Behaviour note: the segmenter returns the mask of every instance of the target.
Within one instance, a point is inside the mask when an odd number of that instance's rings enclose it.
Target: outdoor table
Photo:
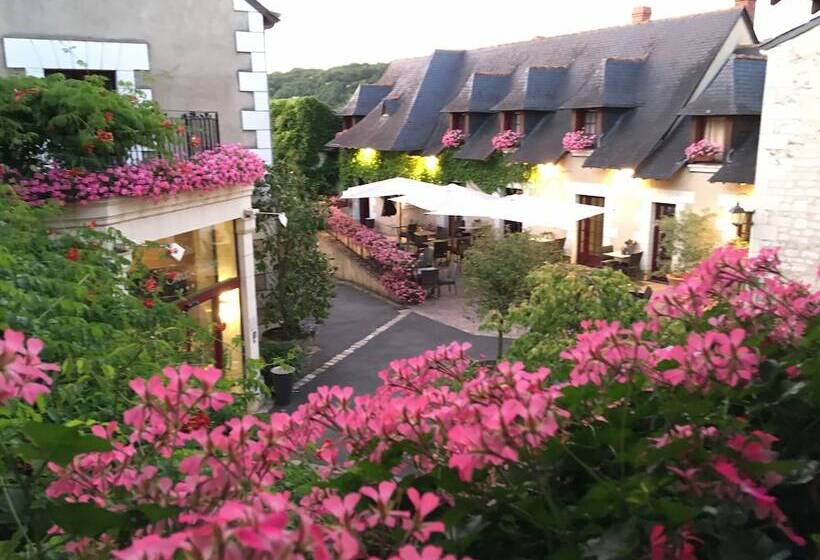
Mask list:
[[[603,257],[609,257],[616,260],[621,261],[627,261],[631,258],[631,254],[627,254],[619,251],[612,251],[614,252],[603,253]]]

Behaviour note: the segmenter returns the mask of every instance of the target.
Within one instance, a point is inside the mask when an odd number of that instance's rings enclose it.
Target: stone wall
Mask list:
[[[349,249],[325,232],[319,232],[319,247],[329,258],[334,269],[334,275],[337,279],[351,283],[389,299],[393,299],[392,295],[381,285],[377,276],[364,267],[357,256]]]
[[[820,27],[816,27],[767,51],[768,61],[764,96],[756,182],[760,209],[754,216],[751,250],[754,254],[763,246],[780,246],[786,274],[818,286],[817,271],[820,257],[820,127]]]

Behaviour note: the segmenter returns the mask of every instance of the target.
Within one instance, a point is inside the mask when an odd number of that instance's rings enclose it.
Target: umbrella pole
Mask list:
[[[400,244],[401,243],[401,239],[402,219],[402,209],[403,203],[399,202],[398,205],[398,219],[397,240]]]

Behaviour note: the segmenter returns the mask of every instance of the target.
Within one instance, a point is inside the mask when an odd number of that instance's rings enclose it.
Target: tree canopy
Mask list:
[[[270,96],[275,99],[282,98],[312,96],[335,110],[344,105],[360,83],[372,83],[381,76],[387,65],[383,63],[370,64],[362,63],[355,63],[322,70],[318,69],[306,69],[296,68],[286,72],[276,72],[269,74],[268,79]]]

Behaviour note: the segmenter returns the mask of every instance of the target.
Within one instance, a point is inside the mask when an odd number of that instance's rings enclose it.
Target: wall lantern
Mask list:
[[[747,242],[750,240],[751,227],[753,224],[753,217],[754,211],[747,211],[737,202],[735,206],[729,210],[730,214],[731,222],[737,229],[737,236],[738,238]]]

